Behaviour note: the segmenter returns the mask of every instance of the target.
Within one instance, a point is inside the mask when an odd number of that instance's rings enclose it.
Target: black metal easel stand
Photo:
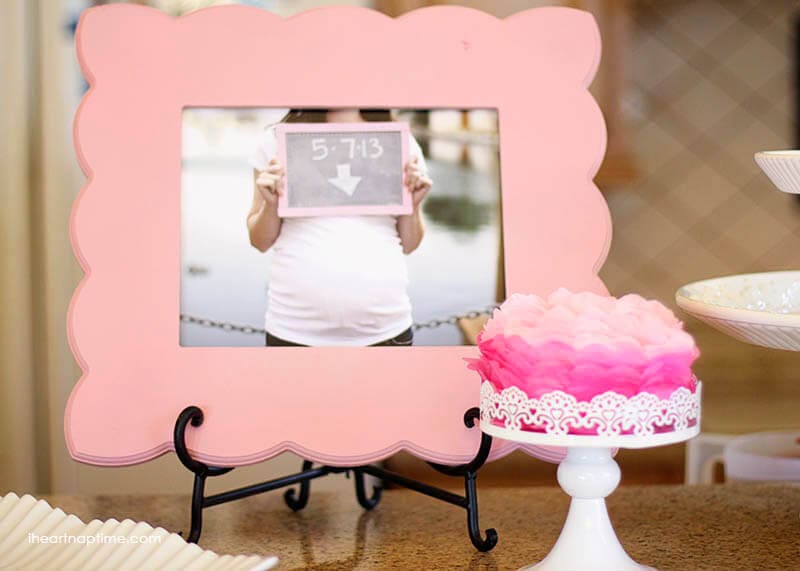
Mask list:
[[[463,477],[465,492],[463,496],[404,476],[374,465],[351,467],[313,466],[312,462],[304,460],[301,472],[286,476],[208,496],[204,495],[206,477],[229,473],[234,468],[209,466],[192,458],[187,449],[185,435],[188,425],[199,426],[203,423],[203,412],[198,406],[189,406],[180,413],[174,426],[174,447],[177,455],[183,465],[194,474],[194,481],[191,508],[191,526],[187,541],[197,543],[202,531],[203,509],[276,489],[299,484],[299,491],[289,488],[284,494],[285,503],[294,511],[302,510],[309,500],[311,480],[334,473],[352,473],[358,502],[367,511],[377,506],[381,497],[382,487],[374,486],[370,497],[365,490],[364,474],[372,475],[384,482],[390,482],[460,507],[466,509],[468,531],[471,542],[480,551],[487,552],[496,545],[498,537],[494,528],[487,529],[483,539],[479,525],[476,481],[478,469],[484,464],[490,452],[492,437],[482,432],[480,445],[475,457],[467,464],[455,466],[428,463],[436,470],[448,476]],[[479,409],[475,406],[464,413],[464,424],[471,429],[479,417]]]

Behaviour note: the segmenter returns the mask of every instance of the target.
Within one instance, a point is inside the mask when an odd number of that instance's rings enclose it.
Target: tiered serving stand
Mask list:
[[[616,489],[621,477],[620,468],[613,458],[615,448],[646,448],[686,441],[699,433],[701,389],[699,382],[695,392],[680,387],[666,399],[647,393],[640,393],[629,398],[611,391],[598,395],[588,402],[578,401],[573,396],[557,390],[532,399],[516,386],[499,391],[487,380],[481,386],[481,429],[492,436],[528,444],[568,447],[567,455],[558,467],[557,478],[561,487],[572,499],[564,528],[549,555],[542,562],[523,568],[544,571],[645,571],[653,568],[636,563],[625,551],[618,540],[610,521],[604,499]]]
[[[735,275],[700,281],[683,286],[676,294],[676,301],[683,310],[722,332],[744,342],[766,347],[800,352],[800,270],[752,274]],[[800,151],[768,151],[756,153],[755,161],[769,177],[778,189],[786,193],[800,194]]]
[[[675,300],[684,311],[726,334],[744,342],[766,347],[795,351],[800,351],[800,271],[783,271],[729,276],[695,282],[679,288]],[[755,153],[755,161],[769,177],[778,189],[786,193],[800,194],[800,151],[768,151]]]

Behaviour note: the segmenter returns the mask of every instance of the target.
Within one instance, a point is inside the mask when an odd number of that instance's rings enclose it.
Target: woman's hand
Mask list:
[[[259,191],[269,207],[276,208],[279,199],[283,194],[285,171],[278,160],[274,158],[268,163],[266,170],[260,172],[255,181],[256,187]]]
[[[285,173],[277,160],[273,159],[264,171],[253,170],[253,200],[247,218],[247,226],[251,244],[261,252],[266,252],[275,242],[279,235],[282,223],[278,215],[278,201],[282,194],[283,180]]]
[[[405,180],[405,184],[411,194],[413,206],[415,213],[432,186],[432,180],[423,174],[420,169],[418,157],[412,157],[406,164],[404,168]]]

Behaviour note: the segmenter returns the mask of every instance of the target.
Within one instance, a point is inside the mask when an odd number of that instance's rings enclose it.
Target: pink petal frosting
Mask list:
[[[518,387],[534,398],[555,390],[560,390],[586,401],[606,391],[614,391],[629,397],[641,392],[651,393],[661,398],[667,398],[681,386],[695,391],[696,383],[691,367],[699,352],[692,337],[683,330],[681,322],[662,304],[633,294],[618,298],[588,293],[574,293],[560,288],[545,299],[535,295],[514,294],[495,311],[479,336],[480,359],[471,359],[469,366],[500,390],[512,386]]]

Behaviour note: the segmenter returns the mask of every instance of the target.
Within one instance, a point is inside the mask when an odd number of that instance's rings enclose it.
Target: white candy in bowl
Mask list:
[[[800,150],[781,150],[779,151],[764,151],[756,153],[754,157],[756,162],[759,166],[767,175],[778,189],[787,193],[800,194]]]
[[[744,342],[771,348],[800,351],[800,271],[785,271],[728,276],[700,281],[683,286],[676,294],[676,302],[686,312],[728,335]]]

